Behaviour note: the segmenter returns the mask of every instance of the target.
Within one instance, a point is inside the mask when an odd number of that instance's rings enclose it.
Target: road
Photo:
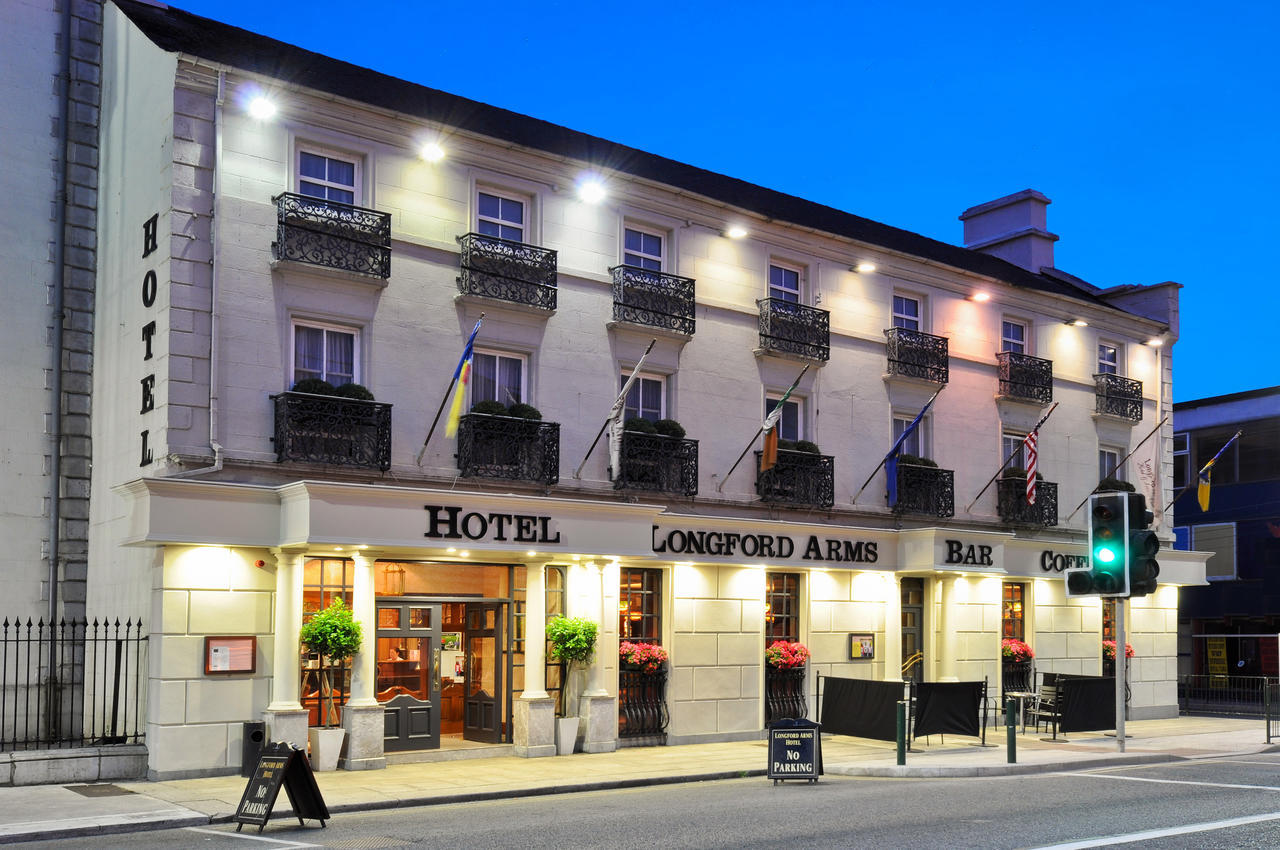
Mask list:
[[[1149,850],[1184,848],[1280,848],[1280,753],[1065,773],[970,779],[874,779],[827,776],[819,783],[773,783],[760,778],[337,815],[326,829],[275,819],[260,836],[251,826],[238,835],[229,825],[25,844],[29,847],[85,848],[128,847],[134,850],[189,848],[264,850],[304,847],[355,848],[664,848],[928,848],[1000,850],[1018,848],[1140,847]]]

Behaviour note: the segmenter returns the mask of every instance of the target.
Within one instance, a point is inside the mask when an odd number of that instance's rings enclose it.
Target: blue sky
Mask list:
[[[845,2],[630,4],[569,1],[466,3],[312,0],[180,0],[172,5],[364,66],[759,184],[952,243],[963,239],[958,214],[970,206],[1030,187],[1050,196],[1049,229],[1059,235],[1054,264],[1098,286],[1181,282],[1181,340],[1174,349],[1175,400],[1182,401],[1280,384],[1270,328],[1244,319],[1280,317],[1273,252],[1280,234],[1280,63],[1270,60],[1280,28],[1280,3],[1066,3]]]

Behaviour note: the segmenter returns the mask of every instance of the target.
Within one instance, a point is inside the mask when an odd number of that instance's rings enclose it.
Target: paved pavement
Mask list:
[[[507,756],[479,759],[398,764],[376,771],[340,771],[317,774],[318,785],[331,813],[450,803],[765,775],[766,743],[757,741],[623,749],[615,752],[530,759]],[[1074,733],[1054,743],[1030,730],[1017,736],[1017,762],[1009,764],[1004,728],[988,729],[986,748],[967,736],[937,736],[915,740],[903,766],[897,766],[895,744],[843,736],[823,736],[824,772],[848,776],[915,777],[971,777],[1086,769],[1109,766],[1206,758],[1280,750],[1280,745],[1267,745],[1262,719],[1182,717],[1174,719],[1127,722],[1126,752],[1119,752],[1115,738],[1099,733]],[[247,781],[239,775],[158,782],[128,782],[0,788],[0,843],[230,822]],[[286,793],[280,793],[272,819],[292,817]]]

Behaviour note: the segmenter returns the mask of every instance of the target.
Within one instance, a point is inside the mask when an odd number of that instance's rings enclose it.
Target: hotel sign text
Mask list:
[[[696,530],[675,529],[662,533],[659,525],[653,525],[653,551],[658,554],[707,555],[785,560],[793,557],[797,550],[796,541],[787,535],[753,534]],[[810,535],[804,545],[800,559],[852,563],[875,563],[878,557],[876,541],[856,541],[826,538]]]

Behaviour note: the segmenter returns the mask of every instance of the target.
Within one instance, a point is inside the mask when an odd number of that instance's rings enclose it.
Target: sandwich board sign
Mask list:
[[[822,773],[820,723],[805,719],[781,719],[771,723],[769,727],[767,777],[776,782],[791,779],[803,779],[815,784]]]
[[[260,834],[269,819],[280,788],[284,787],[300,825],[304,825],[304,818],[319,819],[322,828],[331,816],[318,788],[310,764],[302,750],[285,742],[273,742],[264,746],[254,771],[245,789],[234,816],[238,833],[244,824],[257,825]]]

